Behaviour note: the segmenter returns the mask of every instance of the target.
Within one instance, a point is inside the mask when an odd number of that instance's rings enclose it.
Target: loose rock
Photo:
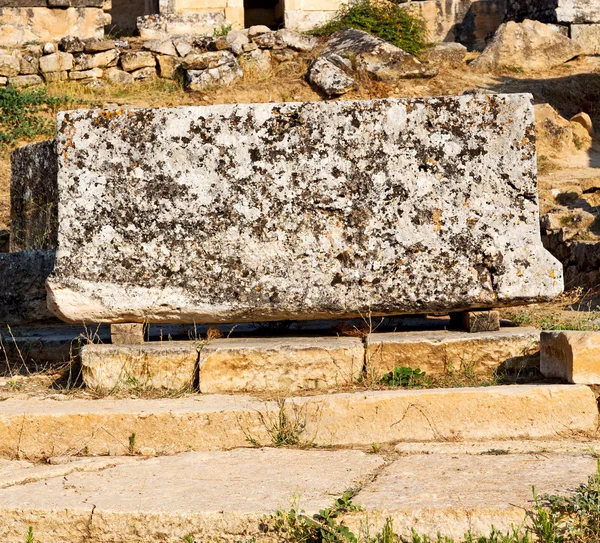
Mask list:
[[[309,82],[314,85],[328,96],[338,96],[346,93],[352,89],[355,85],[355,81],[339,68],[325,57],[320,57],[312,63],[307,75]]]
[[[123,69],[128,72],[132,72],[141,68],[146,68],[148,67],[155,68],[156,64],[156,60],[151,52],[147,51],[137,51],[124,53],[120,56],[120,62]]]

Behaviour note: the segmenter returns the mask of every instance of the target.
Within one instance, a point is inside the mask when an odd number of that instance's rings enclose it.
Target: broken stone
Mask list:
[[[73,55],[69,53],[59,52],[40,57],[39,63],[40,71],[44,73],[62,72],[70,70],[73,68]]]
[[[42,74],[46,83],[65,81],[69,79],[69,71],[60,71],[58,72],[50,72]]]
[[[579,124],[585,128],[591,138],[594,134],[593,124],[591,118],[588,114],[584,112],[580,112],[571,118],[570,122]]]
[[[51,42],[48,42],[43,45],[43,54],[46,55],[50,55],[56,52],[56,48],[55,44]]]
[[[339,68],[325,57],[319,57],[310,66],[307,76],[309,82],[323,92],[328,96],[338,96],[349,92],[355,85],[355,81]]]
[[[21,56],[19,60],[20,64],[20,68],[19,73],[23,75],[30,75],[37,74],[39,70],[39,56],[30,55],[25,52]]]
[[[134,80],[149,80],[157,77],[156,67],[146,67],[135,70],[130,73]]]
[[[275,62],[279,63],[291,61],[296,58],[296,53],[290,49],[280,49],[271,51],[271,57]],[[255,46],[257,48],[256,44],[250,44]]]
[[[148,51],[137,51],[133,52],[127,52],[120,55],[120,62],[123,69],[128,72],[132,72],[141,68],[156,68],[156,59],[152,53]]]
[[[102,52],[115,49],[115,42],[112,40],[101,38],[91,38],[84,41],[84,51],[87,53],[95,53]]]
[[[118,68],[111,68],[105,71],[105,77],[108,82],[112,84],[123,85],[127,85],[132,84],[134,80],[132,75]]]
[[[20,76],[9,77],[8,82],[12,87],[19,88],[23,88],[40,85],[44,85],[44,80],[38,75],[18,75]]]
[[[177,57],[162,55],[157,55],[157,57],[159,68],[159,73],[161,78],[172,79],[176,79],[181,65],[181,60]]]
[[[345,28],[331,35],[323,52],[323,56],[338,55],[342,57],[351,59],[357,70],[365,72],[376,79],[387,82],[393,82],[403,78],[434,77],[437,73],[437,68],[422,62],[412,55],[393,45],[365,32],[350,28]]]
[[[247,33],[250,38],[261,35],[266,34],[270,34],[271,30],[268,26],[264,25],[256,25],[249,27]]]
[[[186,90],[195,91],[201,91],[213,87],[227,86],[243,76],[243,72],[240,65],[236,59],[221,65],[217,67],[204,70],[187,70],[185,73],[185,79],[184,83]]]
[[[600,55],[600,24],[574,24],[570,26],[571,34],[571,38],[581,49],[583,55]]]
[[[276,40],[284,46],[297,51],[306,52],[312,51],[317,46],[318,42],[317,38],[288,29],[281,29],[276,32]]]
[[[244,70],[254,70],[261,73],[268,73],[271,69],[271,52],[267,50],[258,49],[241,54],[240,59]]]
[[[175,49],[176,49],[179,56],[184,57],[191,53],[192,49],[193,49],[191,44],[188,42],[179,40],[174,42]]]
[[[95,68],[113,67],[117,64],[119,57],[118,51],[114,50],[110,50],[92,55],[88,54],[78,54],[74,56],[74,61],[73,70],[89,70]]]
[[[302,320],[482,309],[548,300],[562,292],[562,265],[543,248],[540,238],[535,163],[534,117],[529,95],[516,94],[337,102],[245,104],[111,112],[77,110],[58,114],[60,250],[54,276],[48,280],[49,306],[64,320],[78,322],[229,322],[292,319]],[[212,69],[187,72],[188,87],[196,90],[242,76],[237,62]],[[164,211],[164,191],[178,193],[168,198],[173,210]],[[97,189],[84,191],[99,179],[104,180]]]
[[[215,40],[214,45],[214,49],[218,51],[228,50],[232,49],[231,48],[228,42],[225,37],[219,37]]]
[[[459,43],[441,43],[425,50],[420,58],[437,66],[444,66],[455,69],[464,66],[467,49],[465,46]]]
[[[12,55],[6,54],[2,54],[0,57],[0,76],[8,77],[17,76],[19,73],[20,67],[20,63],[18,58]]]
[[[508,68],[516,68],[528,71],[546,70],[564,63],[581,54],[581,48],[570,39],[554,31],[538,21],[526,20],[521,23],[511,21],[503,24],[496,32],[492,40],[487,46],[481,55],[469,65],[479,71],[490,71]]]
[[[68,36],[61,39],[59,43],[59,49],[64,52],[69,53],[76,53],[83,52],[85,48],[85,44],[83,40],[75,36]]]
[[[90,70],[80,71],[71,71],[69,74],[69,79],[73,80],[77,80],[96,79],[101,78],[103,74],[103,70],[99,68],[94,68]]]
[[[98,79],[93,79],[89,80],[85,80],[83,81],[83,85],[89,88],[91,88],[95,90],[102,90],[106,88],[107,86],[105,82]]]
[[[238,55],[244,51],[243,46],[250,43],[248,36],[245,32],[239,31],[233,31],[229,32],[225,39],[227,42],[233,53]]]
[[[561,379],[570,383],[591,385],[600,383],[600,333],[592,331],[545,331],[541,333],[540,352],[540,371],[545,377]]]
[[[165,40],[154,40],[146,42],[142,45],[143,49],[162,55],[168,55],[176,57],[178,53],[173,43],[169,38]]]
[[[255,43],[247,43],[249,44],[244,44],[242,47],[243,52],[249,52],[255,50],[259,48],[257,44]],[[276,51],[277,50],[273,50],[272,53]]]
[[[276,38],[274,33],[269,33],[265,34],[262,34],[251,37],[252,42],[256,44],[261,48],[266,49],[271,49],[275,48],[276,44]]]
[[[82,377],[86,387],[99,392],[108,393],[126,389],[188,391],[192,389],[198,356],[198,348],[191,342],[154,342],[141,345],[101,345],[88,344],[81,349],[81,357]]]
[[[193,70],[203,70],[211,68],[216,68],[222,65],[237,62],[235,57],[230,51],[220,51],[216,52],[208,52],[200,54],[195,54],[189,55],[183,59],[182,65],[184,69]]]
[[[356,383],[361,375],[364,361],[364,352],[362,341],[357,338],[301,338],[259,339],[217,339],[209,342],[200,349],[200,389],[201,393],[220,394],[240,392],[294,392],[300,390],[324,389]]]

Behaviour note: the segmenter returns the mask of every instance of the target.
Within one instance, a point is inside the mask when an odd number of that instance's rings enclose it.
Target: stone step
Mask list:
[[[244,449],[221,452],[191,452],[165,457],[56,458],[49,466],[20,461],[0,461],[0,539],[5,543],[22,543],[31,526],[36,541],[63,543],[82,541],[88,543],[178,541],[272,541],[277,540],[273,519],[277,511],[286,512],[294,505],[309,516],[331,505],[349,488],[356,490],[353,503],[362,506],[362,510],[346,514],[341,520],[357,534],[368,525],[372,536],[391,517],[395,534],[410,538],[410,528],[433,537],[438,533],[460,538],[469,528],[476,534],[488,534],[492,524],[502,531],[521,524],[525,518],[524,508],[532,508],[532,485],[538,493],[569,493],[595,472],[596,462],[586,443],[575,444],[568,453],[551,449],[542,441],[535,446],[545,454],[535,452],[497,455],[491,450],[486,454],[427,451],[424,443],[422,453],[400,456],[394,453],[381,455],[352,450]]]
[[[89,344],[83,347],[81,354],[83,380],[88,387],[105,393],[130,388],[155,388],[173,390],[187,390],[194,386],[204,393],[222,394],[227,393],[295,392],[301,390],[328,390],[354,384],[362,378],[375,382],[399,365],[419,369],[431,376],[466,371],[481,375],[491,375],[494,371],[515,370],[532,364],[539,367],[539,331],[533,328],[505,328],[494,332],[471,333],[443,330],[373,333],[366,335],[364,342],[358,337],[233,338],[191,342],[165,341],[134,345]]]
[[[146,454],[170,454],[193,450],[200,451],[220,450],[255,445],[287,444],[325,447],[336,446],[370,446],[407,441],[451,441],[548,438],[554,436],[595,435],[598,424],[598,412],[594,393],[584,385],[514,385],[481,388],[365,391],[289,398],[277,401],[245,396],[205,395],[166,399],[109,399],[97,400],[75,399],[10,399],[0,402],[0,458],[41,459],[59,455],[120,455],[140,452]]]

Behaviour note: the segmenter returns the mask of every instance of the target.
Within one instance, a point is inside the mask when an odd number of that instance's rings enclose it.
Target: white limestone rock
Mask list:
[[[188,70],[184,71],[184,85],[186,90],[191,91],[202,91],[214,87],[220,87],[229,85],[243,76],[243,71],[238,61],[235,59],[204,70]]]
[[[161,109],[62,112],[58,117],[59,195],[59,232],[55,273],[47,282],[49,308],[63,320],[77,322],[226,322],[341,318],[486,308],[547,300],[562,292],[562,266],[541,245],[537,196],[534,118],[530,95],[472,95],[450,97],[302,103],[237,104]]]
[[[342,95],[350,91],[355,85],[355,81],[326,57],[318,57],[312,64],[307,75],[308,81],[328,96],[337,96]]]

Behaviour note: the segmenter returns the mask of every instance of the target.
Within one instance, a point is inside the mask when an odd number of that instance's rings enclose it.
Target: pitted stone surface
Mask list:
[[[529,95],[470,96],[422,99],[276,104],[246,104],[188,108],[65,112],[58,118],[59,190],[59,244],[55,273],[48,281],[49,307],[64,320],[94,322],[223,322],[321,318],[430,312],[482,308],[546,300],[562,291],[562,266],[541,246],[538,217],[533,112]]]

